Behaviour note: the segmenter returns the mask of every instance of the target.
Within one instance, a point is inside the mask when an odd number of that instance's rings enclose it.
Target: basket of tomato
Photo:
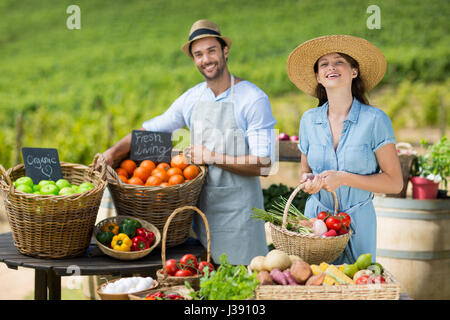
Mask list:
[[[187,157],[182,154],[172,156],[170,163],[160,162],[154,162],[150,160],[134,161],[126,157],[116,161],[113,165],[107,167],[108,174],[107,178],[109,190],[118,215],[133,216],[148,221],[158,228],[161,232],[169,216],[175,209],[185,206],[195,206],[200,194],[206,174],[206,167],[188,163]],[[193,210],[186,210],[171,224],[166,245],[172,247],[184,243],[188,238],[192,220]]]
[[[210,272],[214,270],[214,267],[210,261],[210,235],[209,226],[206,217],[202,211],[195,207],[191,206],[185,206],[174,211],[169,217],[163,230],[161,255],[162,257],[162,268],[158,270],[156,274],[158,280],[161,285],[169,286],[184,285],[186,280],[195,290],[199,289],[199,281],[207,268]],[[192,210],[200,214],[205,224],[207,235],[207,257],[206,261],[198,261],[195,255],[191,254],[186,254],[178,261],[174,259],[170,259],[166,260],[166,246],[167,232],[172,219],[178,214],[186,210]]]

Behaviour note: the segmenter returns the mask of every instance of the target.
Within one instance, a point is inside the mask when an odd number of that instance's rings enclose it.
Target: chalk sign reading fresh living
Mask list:
[[[137,130],[133,130],[132,135],[130,153],[130,158],[135,161],[150,160],[158,162],[163,162],[170,163],[171,158],[172,146],[172,134],[165,132],[156,132]]]
[[[57,149],[51,148],[22,148],[22,154],[24,162],[26,176],[30,177],[36,185],[40,180],[51,180],[56,181],[62,178],[62,172],[61,168]]]

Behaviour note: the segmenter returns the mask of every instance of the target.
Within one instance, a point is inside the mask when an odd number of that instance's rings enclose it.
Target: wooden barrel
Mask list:
[[[403,292],[407,292],[413,299],[450,299],[450,199],[440,200],[417,200],[406,198],[375,197],[373,202],[375,207],[377,218],[377,261],[387,268],[401,284]]]

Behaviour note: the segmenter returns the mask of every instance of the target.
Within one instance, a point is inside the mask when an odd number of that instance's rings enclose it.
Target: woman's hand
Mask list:
[[[315,175],[311,173],[305,173],[301,175],[300,183],[304,183],[303,190],[303,191],[307,193],[312,194],[318,193],[323,186],[324,180],[323,182],[323,178],[319,175]]]
[[[327,171],[323,171],[320,175],[323,179],[323,189],[329,192],[333,192],[334,191],[338,188],[343,185],[343,175],[346,173],[342,171],[328,170]]]

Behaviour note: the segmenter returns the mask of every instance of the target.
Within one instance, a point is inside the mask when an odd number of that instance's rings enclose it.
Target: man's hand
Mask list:
[[[191,145],[190,148],[190,158],[192,163],[199,165],[203,165],[217,163],[217,159],[214,158],[215,153],[211,151],[202,145]]]
[[[323,171],[320,175],[323,179],[323,189],[324,189],[329,192],[333,192],[334,191],[338,188],[343,185],[343,180],[342,182],[344,172],[342,171],[328,170],[327,171]]]

